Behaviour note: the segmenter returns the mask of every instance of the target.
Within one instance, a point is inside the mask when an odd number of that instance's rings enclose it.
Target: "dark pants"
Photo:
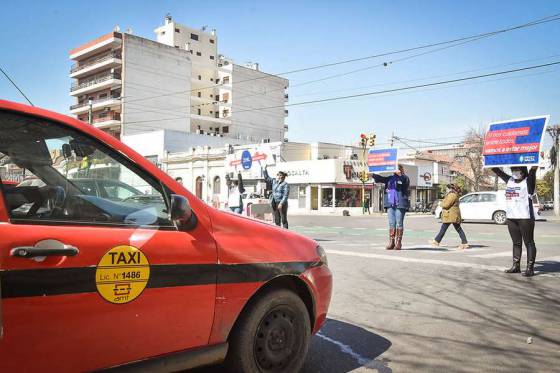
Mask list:
[[[278,206],[279,203],[273,200],[271,204],[273,210],[274,216],[274,221],[277,226],[281,226],[281,224],[284,228],[288,229],[287,212],[288,207],[287,203],[282,204],[282,208],[279,209]]]
[[[522,254],[522,244],[524,241],[527,251],[527,260],[534,263],[536,256],[536,248],[534,240],[534,233],[535,221],[531,219],[508,219],[507,222],[508,229],[513,243],[513,259],[516,263],[520,261]]]
[[[451,224],[452,223],[442,223],[440,230],[440,231],[436,237],[435,236],[435,241],[440,242],[443,238],[447,230]],[[453,225],[455,229],[459,235],[461,239],[462,244],[467,244],[468,242],[465,234],[460,224],[458,223],[453,223]]]

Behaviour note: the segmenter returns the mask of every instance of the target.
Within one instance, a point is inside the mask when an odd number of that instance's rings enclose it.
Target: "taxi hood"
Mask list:
[[[215,209],[208,208],[214,236],[216,241],[220,263],[228,264],[243,263],[301,262],[316,262],[320,259],[316,249],[318,244],[313,240],[297,233],[273,225],[240,215]]]

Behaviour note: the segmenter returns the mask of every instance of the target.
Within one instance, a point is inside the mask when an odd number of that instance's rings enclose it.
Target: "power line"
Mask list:
[[[1,67],[0,70],[3,74],[10,82],[20,93],[28,102],[31,106],[34,106],[32,102],[30,100],[17,85],[10,77]]]
[[[274,107],[283,107],[297,106],[343,100],[353,98],[369,96],[414,89],[447,84],[493,76],[508,74],[523,71],[546,67],[560,64],[560,61],[550,63],[515,69],[480,75],[443,81],[411,86],[392,89],[364,93],[352,95],[334,97],[288,104]],[[272,107],[266,107],[260,109],[271,109]],[[235,112],[235,113],[243,112],[243,110]]]
[[[531,70],[560,64],[560,61],[550,63],[531,66],[492,73],[473,76],[424,84],[409,86],[397,88],[351,95],[334,97],[328,98],[281,105],[237,111],[236,113],[247,111],[265,110],[280,107],[300,106],[304,105],[329,102],[376,95],[388,93],[404,91],[427,87],[436,86],[459,82],[466,81],[488,77],[510,74],[517,72]],[[151,122],[153,121],[140,121],[136,122],[127,122],[130,123],[134,123]],[[178,119],[183,117],[166,119],[164,120]]]
[[[290,74],[317,69],[354,62],[397,54],[448,44],[451,44],[461,42],[468,42],[469,39],[473,39],[477,40],[483,38],[493,36],[511,31],[534,26],[544,23],[560,20],[560,13],[559,13],[523,24],[490,32],[474,35],[446,41],[428,44],[410,48],[392,51],[374,55],[336,62],[299,69],[276,74],[268,74],[264,76],[257,77],[236,82],[238,84],[258,80],[270,78],[277,78],[277,76]],[[168,93],[153,97],[147,97],[129,101],[130,102],[134,102],[153,98],[162,97],[215,88],[223,85],[225,83],[221,83],[210,86],[193,89],[186,91],[180,91]]]

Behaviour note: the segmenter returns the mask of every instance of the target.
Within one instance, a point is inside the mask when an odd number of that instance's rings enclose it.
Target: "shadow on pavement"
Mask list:
[[[309,350],[307,360],[302,369],[302,373],[322,372],[343,373],[349,372],[361,367],[368,367],[382,373],[388,373],[393,372],[387,365],[390,361],[377,358],[391,347],[391,342],[387,339],[364,328],[343,321],[328,319],[325,324],[317,335],[313,337]]]
[[[539,274],[550,273],[560,273],[560,262],[556,261],[536,261],[535,270],[535,275],[538,276]]]

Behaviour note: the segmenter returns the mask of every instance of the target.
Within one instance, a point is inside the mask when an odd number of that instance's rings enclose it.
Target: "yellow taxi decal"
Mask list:
[[[96,269],[96,286],[99,293],[105,300],[115,304],[124,304],[130,302],[138,297],[144,290],[150,277],[150,266],[145,254],[136,247],[125,245],[121,245],[113,248],[103,255]]]

